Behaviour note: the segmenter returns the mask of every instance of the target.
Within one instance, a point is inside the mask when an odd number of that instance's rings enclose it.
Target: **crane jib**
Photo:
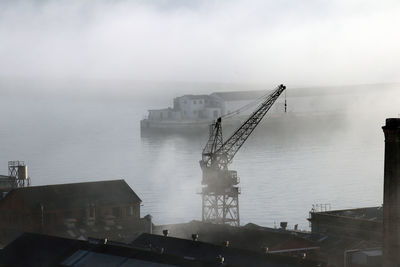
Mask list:
[[[210,130],[209,140],[203,151],[203,156],[202,160],[204,166],[224,166],[224,168],[232,161],[234,156],[264,117],[280,95],[287,88],[281,84],[267,97],[265,99],[255,110],[233,133],[225,142],[222,142],[222,121],[219,117],[212,126],[213,130]],[[215,161],[219,161],[223,158],[222,162],[212,162]]]

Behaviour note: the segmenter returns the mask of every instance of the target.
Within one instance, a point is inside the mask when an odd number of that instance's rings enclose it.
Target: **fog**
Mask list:
[[[0,129],[0,174],[7,174],[6,160],[19,159],[27,161],[34,185],[124,178],[143,200],[142,215],[153,213],[156,223],[173,223],[199,219],[201,212],[201,199],[195,193],[201,182],[201,171],[198,163],[207,135],[190,138],[179,136],[141,138],[139,122],[149,109],[166,107],[172,104],[172,96],[223,91],[271,89],[282,82],[288,87],[289,111],[296,112],[296,107],[290,100],[292,90],[313,90],[327,93],[326,97],[317,97],[315,101],[331,110],[339,106],[342,117],[334,123],[324,118],[309,125],[293,124],[283,132],[268,128],[265,137],[257,130],[239,153],[232,166],[242,177],[241,213],[243,223],[252,222],[269,226],[280,220],[289,220],[290,224],[299,223],[304,230],[308,227],[305,218],[313,203],[332,203],[334,209],[382,204],[383,162],[383,136],[381,128],[386,117],[396,117],[400,112],[400,52],[399,19],[400,5],[399,1],[210,1],[167,1],[97,1],[62,0],[58,1],[0,1],[0,123],[6,126]],[[334,101],[334,94],[348,94],[339,98],[347,103]],[[376,84],[371,86],[351,87],[358,84]]]
[[[18,80],[29,84],[38,81],[57,91],[77,90],[82,92],[82,86],[65,86],[89,81],[92,86],[86,87],[88,91],[95,91],[106,82],[110,85],[105,91],[120,90],[119,82],[157,82],[159,86],[152,86],[152,91],[162,91],[164,82],[236,83],[271,84],[284,83],[291,87],[325,85],[365,84],[387,82],[398,82],[400,66],[400,39],[398,30],[400,6],[399,1],[259,1],[214,1],[210,0],[202,1],[163,0],[157,1],[110,1],[106,0],[92,1],[69,0],[53,1],[20,1],[0,1],[0,79],[12,84]],[[126,90],[142,94],[141,86],[127,86]]]

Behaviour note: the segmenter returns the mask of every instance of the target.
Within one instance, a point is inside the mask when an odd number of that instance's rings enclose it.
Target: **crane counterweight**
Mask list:
[[[239,211],[239,204],[238,195],[240,194],[239,181],[236,170],[228,170],[228,166],[232,161],[235,155],[263,118],[277,99],[286,88],[282,83],[270,94],[266,96],[255,110],[233,133],[225,142],[223,141],[222,130],[222,117],[218,118],[214,123],[210,125],[208,141],[202,152],[202,157],[200,164],[203,173],[202,184],[202,220],[206,222],[230,224],[236,226],[240,226]]]

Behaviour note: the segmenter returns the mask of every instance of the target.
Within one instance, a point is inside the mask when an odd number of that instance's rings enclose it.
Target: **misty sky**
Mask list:
[[[2,0],[0,4],[0,79],[32,78],[37,79],[108,79],[115,80],[210,82],[249,83],[289,83],[296,86],[358,84],[400,81],[400,1],[333,0],[289,0],[275,1],[259,0],[249,1],[227,0],[158,0],[127,1],[96,0],[20,1]]]

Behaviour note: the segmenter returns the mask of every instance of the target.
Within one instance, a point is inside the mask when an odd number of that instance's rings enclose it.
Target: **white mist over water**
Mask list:
[[[7,174],[7,160],[25,160],[34,185],[78,182],[124,178],[143,201],[142,216],[151,213],[156,224],[177,223],[201,218],[201,197],[195,193],[201,182],[201,171],[198,163],[201,157],[201,151],[207,139],[207,132],[196,136],[174,135],[164,135],[141,137],[139,123],[149,106],[155,105],[150,98],[138,99],[130,96],[118,98],[61,97],[47,94],[39,95],[8,94],[0,97],[0,174]],[[400,100],[398,87],[383,94],[378,88],[374,94],[366,94],[362,97],[352,96],[355,100],[347,114],[335,122],[329,123],[329,118],[315,121],[306,125],[287,125],[278,129],[270,129],[266,126],[256,130],[236,156],[230,169],[237,170],[241,179],[240,212],[242,225],[250,222],[272,227],[275,222],[288,221],[290,227],[297,223],[303,230],[308,228],[307,217],[313,203],[330,203],[334,209],[382,205],[383,161],[383,134],[381,128],[386,117],[396,116]]]

